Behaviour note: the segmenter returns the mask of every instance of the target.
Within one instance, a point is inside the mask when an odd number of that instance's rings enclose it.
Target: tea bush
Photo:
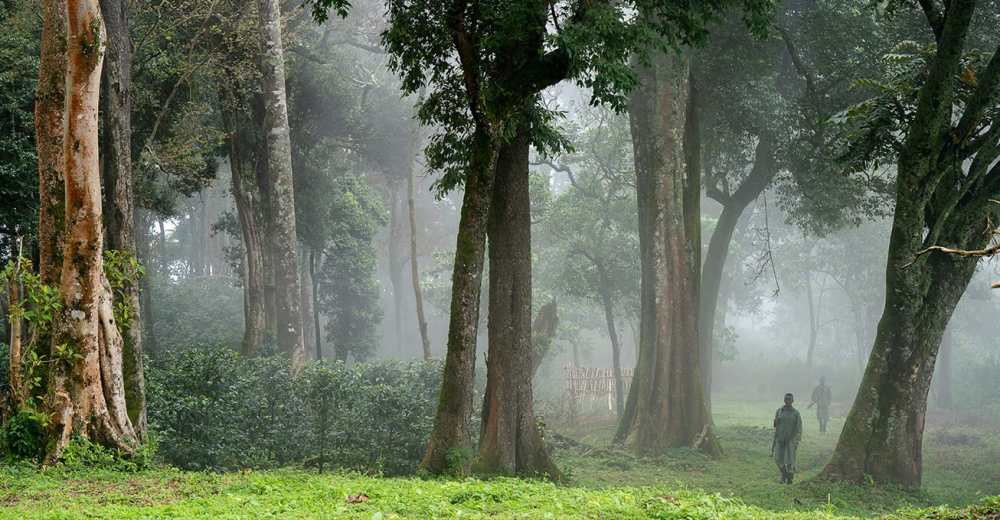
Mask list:
[[[308,363],[296,377],[292,377],[286,360],[270,357],[244,358],[226,346],[204,346],[173,350],[156,357],[148,363],[147,378],[149,421],[159,440],[158,453],[165,461],[180,468],[195,470],[228,470],[248,467],[263,468],[302,464],[319,467],[332,466],[393,474],[414,472],[426,446],[435,413],[442,372],[441,362],[407,362],[388,360],[350,366],[328,360]]]

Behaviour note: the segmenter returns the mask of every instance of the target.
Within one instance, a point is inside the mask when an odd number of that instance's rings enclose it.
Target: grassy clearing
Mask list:
[[[96,469],[84,470],[61,467],[40,471],[30,466],[0,467],[0,518],[350,518],[378,520],[392,518],[589,518],[612,519],[653,518],[869,518],[904,519],[925,518],[1000,518],[1000,498],[981,500],[986,495],[1000,495],[1000,434],[997,424],[948,414],[929,417],[925,443],[925,488],[918,493],[872,485],[818,484],[807,481],[820,471],[833,450],[843,414],[836,410],[828,434],[820,435],[808,410],[799,457],[801,475],[794,486],[778,485],[778,474],[769,457],[771,432],[767,425],[777,405],[742,403],[716,403],[717,428],[728,453],[724,459],[715,462],[690,449],[678,449],[653,457],[636,457],[608,444],[614,429],[614,420],[589,418],[573,428],[564,424],[550,429],[557,461],[573,480],[570,486],[506,478],[460,481],[381,478],[357,474],[321,474],[299,470],[219,474],[160,469],[130,474]],[[368,502],[347,503],[348,496],[366,493]],[[556,434],[569,436],[580,444],[572,446]]]
[[[794,486],[778,485],[779,473],[770,458],[772,432],[769,421],[780,404],[723,402],[715,404],[716,427],[727,454],[723,460],[714,461],[691,449],[675,449],[654,457],[637,457],[610,444],[615,426],[614,419],[583,418],[577,426],[559,425],[553,430],[582,443],[574,448],[564,445],[556,448],[555,455],[562,468],[567,469],[575,485],[596,489],[625,485],[634,486],[688,487],[739,499],[744,503],[772,511],[834,511],[841,514],[868,517],[887,514],[903,508],[949,506],[963,508],[977,503],[985,496],[1000,495],[1000,424],[985,420],[976,420],[956,414],[933,413],[928,419],[925,435],[923,488],[919,493],[883,486],[810,482],[823,468],[832,455],[847,410],[834,410],[826,435],[820,435],[813,410],[803,409],[804,432],[798,455],[799,472]]]
[[[790,518],[841,518],[834,509],[776,512],[745,504],[738,499],[686,489],[620,487],[599,489],[559,487],[549,483],[506,478],[458,481],[378,478],[354,474],[322,474],[291,470],[225,475],[164,470],[130,474],[93,470],[87,471],[56,469],[39,472],[29,469],[8,468],[0,472],[2,499],[0,518],[36,519],[93,518],[346,518],[379,520],[393,518],[589,518],[612,519],[654,518]],[[1000,501],[995,500],[976,511],[912,510],[899,512],[886,518],[980,518],[1000,514]],[[362,492],[369,498],[367,502],[347,503],[348,497]]]

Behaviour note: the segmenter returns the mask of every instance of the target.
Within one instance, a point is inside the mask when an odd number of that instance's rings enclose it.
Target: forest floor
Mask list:
[[[814,410],[800,406],[804,424],[803,439],[798,451],[798,472],[794,486],[779,485],[780,475],[770,456],[773,432],[770,423],[775,411],[782,403],[716,402],[713,410],[718,435],[726,452],[723,460],[712,460],[691,449],[675,449],[658,456],[637,457],[609,443],[617,425],[613,416],[590,414],[575,421],[550,426],[556,461],[568,473],[574,485],[592,489],[626,486],[650,486],[697,489],[739,499],[746,504],[774,511],[835,511],[841,514],[870,517],[912,507],[948,506],[962,508],[978,503],[983,497],[1000,495],[1000,421],[955,412],[929,411],[924,437],[922,490],[915,493],[892,487],[809,481],[824,468],[832,455],[848,409],[833,408],[826,434],[820,434]],[[572,440],[560,442],[562,435]]]
[[[548,425],[547,438],[555,443],[555,458],[571,480],[569,487],[521,479],[422,480],[415,478],[382,478],[352,473],[318,473],[304,470],[250,471],[225,474],[186,472],[163,468],[133,473],[61,467],[39,470],[29,465],[0,466],[0,518],[350,518],[380,520],[394,518],[588,518],[611,519],[654,518],[956,518],[1000,518],[1000,497],[985,498],[1000,493],[1000,424],[957,415],[929,417],[924,454],[924,488],[916,494],[885,486],[814,483],[808,479],[820,471],[832,452],[844,415],[836,410],[828,434],[819,435],[813,415],[804,412],[805,432],[798,456],[802,475],[792,487],[778,484],[778,473],[769,458],[771,433],[767,427],[776,405],[718,402],[715,411],[718,432],[728,453],[717,462],[689,449],[672,450],[655,457],[638,458],[609,445],[614,428],[614,418],[589,415],[571,424]]]

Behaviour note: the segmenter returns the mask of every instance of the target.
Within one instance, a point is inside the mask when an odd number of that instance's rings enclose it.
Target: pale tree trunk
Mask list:
[[[466,181],[457,240],[452,283],[448,344],[441,390],[433,428],[425,454],[420,465],[421,469],[433,474],[450,472],[463,475],[469,472],[469,460],[449,460],[449,454],[471,451],[470,422],[472,410],[476,342],[478,334],[479,309],[483,270],[487,215],[489,210],[493,173],[497,155],[497,139],[477,124],[471,143],[470,162]]]
[[[863,307],[858,307],[853,310],[855,328],[855,337],[857,344],[857,357],[859,373],[863,377],[866,364],[866,350],[865,343],[867,340],[867,333],[866,318]]]
[[[389,236],[387,251],[389,262],[389,274],[393,297],[393,321],[395,336],[396,352],[402,356],[405,352],[403,325],[403,258],[405,254],[403,245],[404,221],[402,205],[395,185],[389,187],[390,195],[390,213]]]
[[[313,327],[316,332],[315,338],[315,346],[316,360],[323,360],[322,347],[322,329],[320,323],[320,315],[318,299],[318,292],[319,284],[315,269],[316,261],[316,250],[311,248],[309,258],[309,268],[311,281],[312,285],[311,289],[312,303],[312,313]]]
[[[543,476],[560,481],[562,476],[549,455],[538,431],[533,410],[531,358],[531,261],[529,177],[528,158],[529,144],[526,124],[522,123],[512,141],[501,146],[494,177],[488,224],[490,271],[490,288],[488,313],[489,355],[487,359],[487,383],[484,395],[479,450],[472,468],[474,473]]]
[[[767,188],[777,171],[771,143],[768,138],[761,138],[755,150],[754,164],[750,172],[734,193],[730,194],[721,191],[715,187],[707,188],[707,195],[722,204],[723,209],[709,242],[702,268],[698,336],[699,334],[701,372],[703,393],[710,416],[712,412],[712,366],[714,355],[714,332],[717,328],[717,314],[719,306],[726,304],[726,299],[720,297],[720,288],[731,242],[738,223],[747,206]]]
[[[62,308],[55,319],[45,408],[50,420],[45,451],[46,463],[57,462],[72,433],[79,432],[99,444],[131,453],[139,441],[127,412],[123,374],[122,339],[114,319],[110,287],[103,273],[103,235],[98,140],[98,108],[105,35],[97,0],[70,0],[46,4],[46,10],[66,9],[65,33],[45,33],[43,40],[66,42],[66,79],[63,150],[65,187],[65,247],[59,282]],[[47,50],[58,51],[52,45]],[[51,265],[52,258],[44,260]]]
[[[267,144],[268,167],[272,193],[270,204],[271,225],[269,231],[272,238],[273,251],[278,349],[280,354],[291,359],[293,373],[297,373],[301,368],[305,355],[302,331],[301,295],[298,259],[290,136],[289,132],[279,4],[277,0],[259,0],[261,26],[261,65],[266,114],[264,128]]]
[[[316,344],[317,338],[320,331],[314,324],[313,317],[315,313],[313,306],[313,302],[315,301],[313,275],[313,269],[301,269],[301,276],[300,284],[302,296],[301,305],[303,317],[303,345],[311,347]],[[300,266],[313,256],[313,251],[311,247],[303,244],[301,258]]]
[[[944,334],[940,349],[940,364],[936,370],[935,378],[938,383],[937,387],[938,407],[945,409],[950,409],[953,407],[952,376],[953,364],[952,360],[954,347],[953,334],[951,328],[947,328]]]
[[[20,315],[11,315],[10,324],[8,341],[9,349],[9,383],[14,410],[20,410],[24,402],[23,386],[21,370],[22,348],[22,325],[23,321]],[[18,304],[21,299],[21,282],[20,278],[21,262],[19,257],[17,267],[6,282],[8,283],[8,309]]]
[[[128,6],[124,0],[102,0],[100,7],[105,20],[108,50],[103,71],[105,81],[103,85],[105,114],[103,172],[107,212],[105,220],[108,232],[107,241],[108,249],[137,254],[135,220],[133,205],[131,157],[131,40],[128,22]],[[130,418],[140,439],[144,439],[147,427],[144,371],[142,363],[142,336],[140,294],[140,281],[136,279],[125,279],[120,290],[133,318],[122,330],[123,350],[122,354],[127,404]]]
[[[411,278],[415,299],[417,318],[422,344],[423,359],[427,360],[432,357],[430,346],[429,334],[424,309],[420,283],[420,276],[418,263],[417,232],[414,192],[414,182],[418,135],[418,124],[414,116],[411,128],[411,135],[410,150],[407,168],[407,201],[409,221]],[[424,91],[421,91],[421,99]]]
[[[670,447],[691,446],[715,458],[721,456],[721,448],[713,432],[702,391],[698,345],[698,308],[700,284],[700,175],[698,161],[697,122],[690,103],[691,90],[687,57],[659,53],[654,59],[653,68],[642,67],[637,71],[642,86],[630,99],[629,110],[634,149],[639,220],[641,270],[640,352],[629,396],[616,437],[637,453],[652,452]]]

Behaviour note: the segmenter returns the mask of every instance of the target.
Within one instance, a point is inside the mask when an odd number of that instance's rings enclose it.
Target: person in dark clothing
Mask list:
[[[802,436],[802,422],[800,414],[793,406],[794,398],[790,392],[784,395],[784,406],[777,410],[773,422],[775,432],[772,446],[773,458],[782,474],[781,483],[792,484],[796,468],[796,451]]]
[[[832,401],[831,388],[825,385],[825,377],[821,377],[819,386],[815,387],[812,394],[812,403],[806,408],[811,408],[814,403],[817,407],[817,418],[819,422],[820,433],[825,433],[827,423],[829,419],[829,407]]]

